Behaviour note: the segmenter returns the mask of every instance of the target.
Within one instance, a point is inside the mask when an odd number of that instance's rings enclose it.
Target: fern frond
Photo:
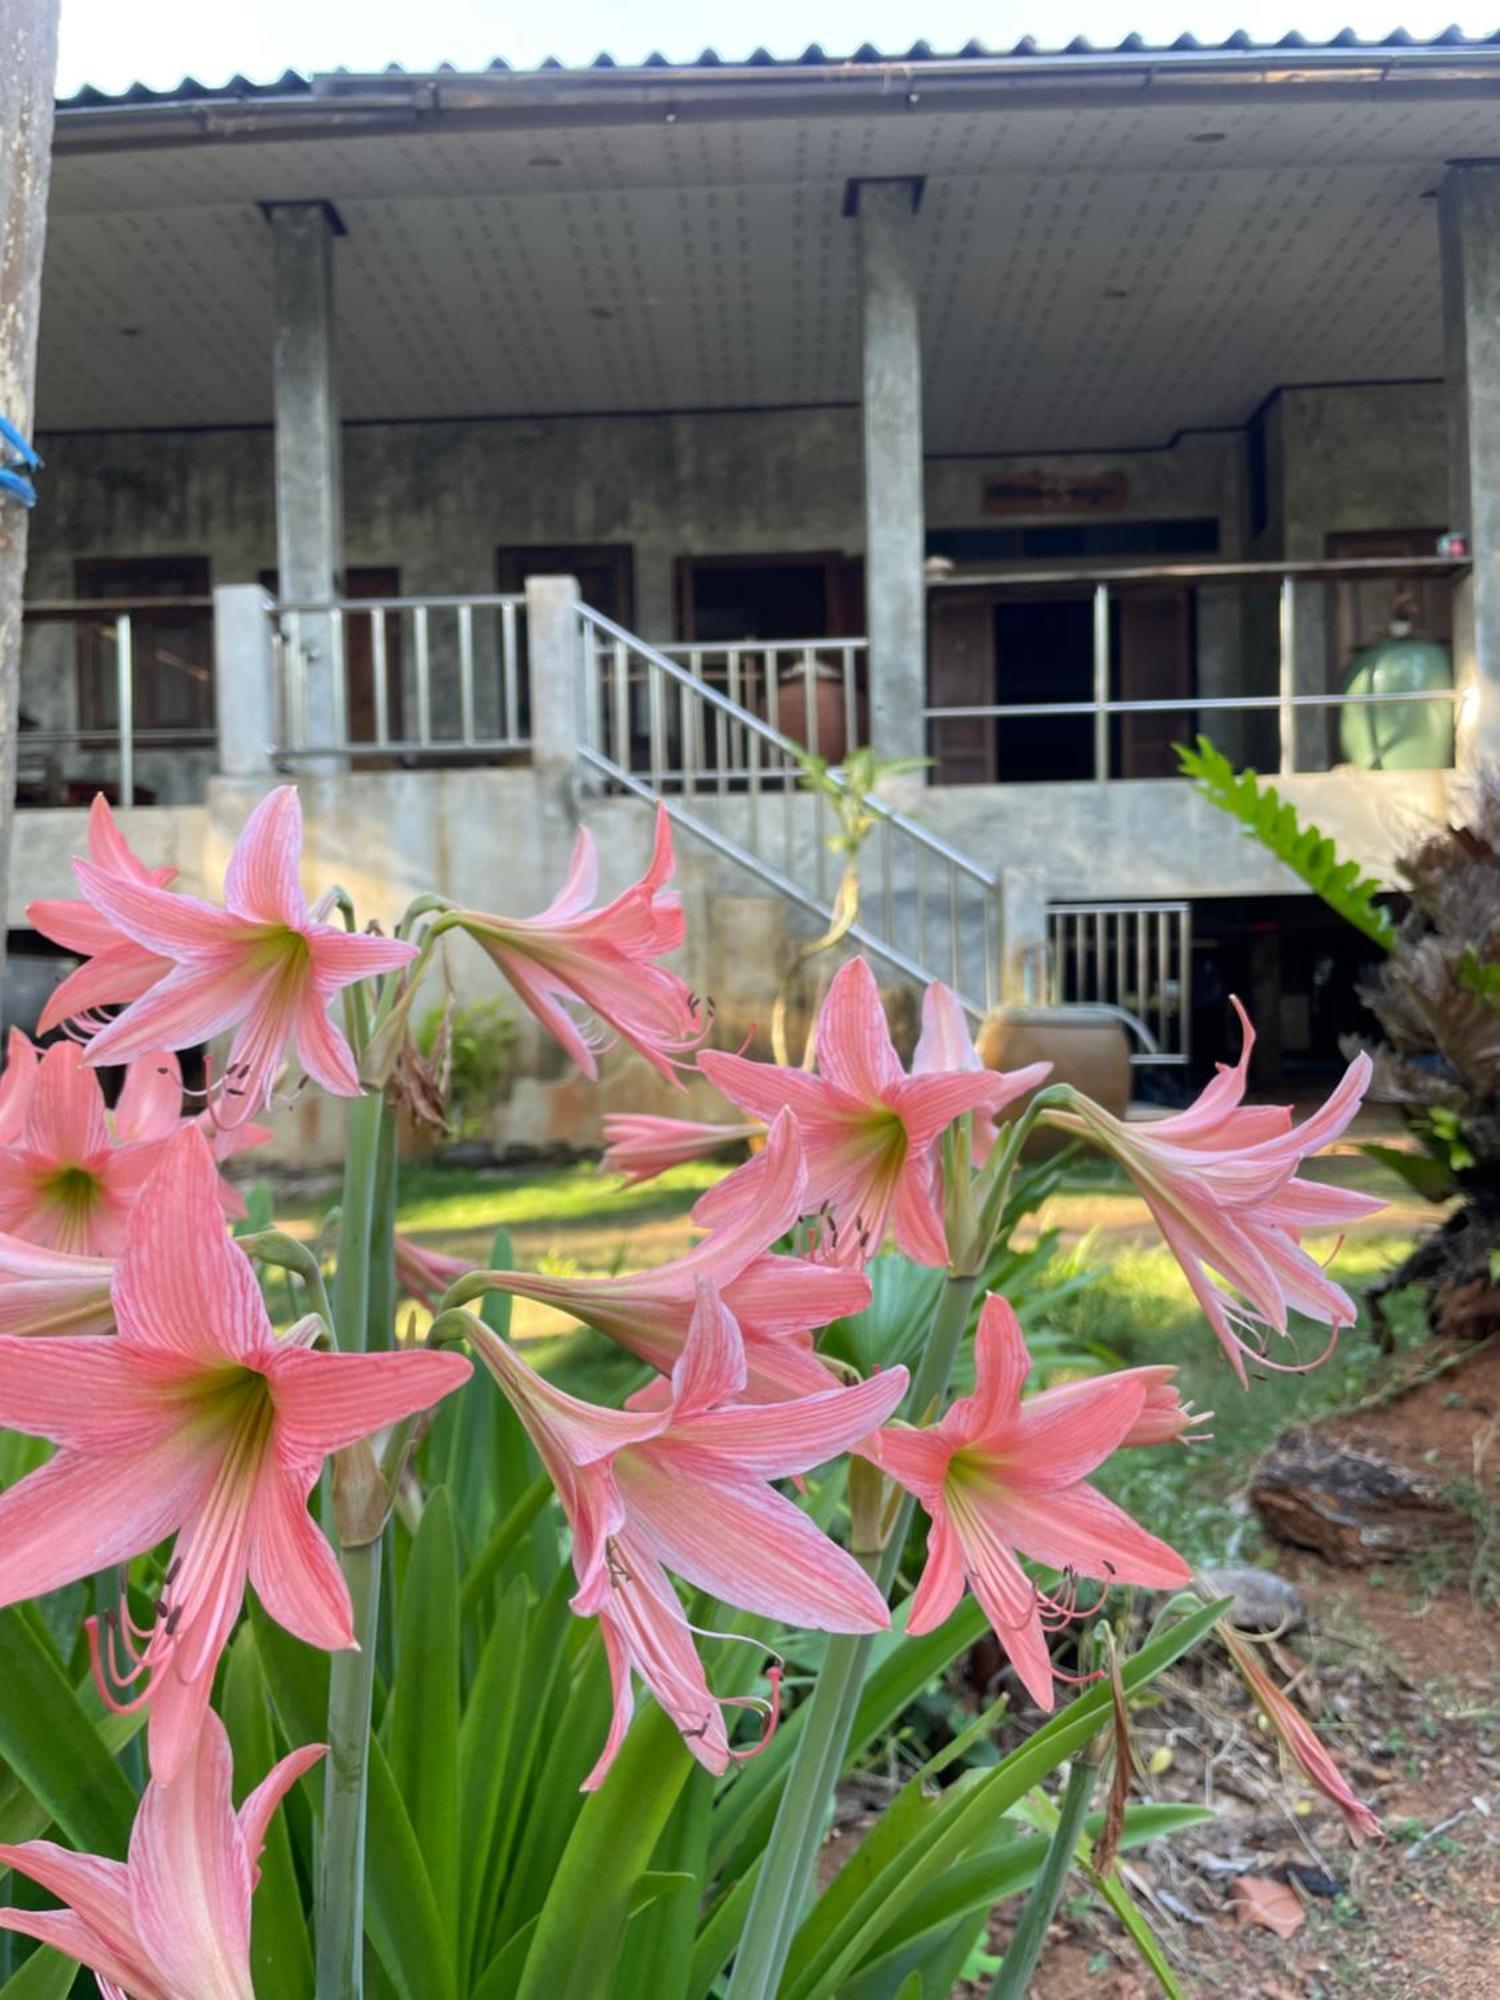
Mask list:
[[[1314,826],[1302,824],[1294,807],[1252,770],[1237,772],[1229,759],[1201,734],[1195,747],[1175,745],[1180,767],[1210,802],[1233,817],[1274,856],[1293,870],[1328,906],[1386,951],[1393,949],[1397,929],[1389,914],[1374,901],[1384,885],[1362,873],[1356,860],[1340,859],[1335,843]]]

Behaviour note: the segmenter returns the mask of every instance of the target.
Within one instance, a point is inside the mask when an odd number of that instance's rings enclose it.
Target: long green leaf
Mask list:
[[[108,1856],[124,1856],[137,1803],[134,1793],[49,1647],[38,1635],[20,1608],[0,1611],[0,1756],[76,1848]]]
[[[73,1960],[48,1948],[37,1949],[0,1989],[0,2000],[66,2000],[78,1975],[79,1968]]]
[[[443,1932],[455,1944],[458,1933],[460,1858],[459,1837],[459,1774],[460,1652],[458,1549],[445,1488],[440,1487],[428,1497],[408,1562],[400,1605],[396,1675],[388,1707],[388,1752],[395,1784],[407,1808],[413,1832],[423,1856]]]
[[[540,1921],[539,1915],[528,1923],[487,1967],[483,1978],[473,1990],[470,2000],[511,2000]],[[691,1878],[674,1872],[651,1871],[639,1878],[631,1897],[628,1915],[632,1921],[651,1909],[659,1900],[679,1895],[690,1885]],[[656,1995],[660,1989],[649,1983],[639,1988],[622,1987],[622,1992]]]
[[[691,1757],[670,1719],[653,1705],[636,1718],[605,1785],[588,1797],[551,1883],[515,2000],[592,2000],[609,1992],[619,1946],[638,1885],[691,1769]]]
[[[651,1875],[677,1873],[678,1888],[654,1899],[648,1908],[631,1917],[617,1969],[617,1991],[622,1994],[650,1994],[653,2000],[683,2000],[688,1982],[697,1921],[703,1893],[711,1810],[715,1781],[709,1772],[695,1765],[652,1856]]]
[[[296,1874],[285,1811],[276,1813],[269,1824],[252,1911],[252,1969],[256,1990],[294,2000],[312,2000],[314,1976],[309,1924]],[[268,1773],[276,1759],[268,1692],[252,1626],[243,1624],[233,1642],[225,1678],[223,1717],[234,1753],[236,1800],[241,1800]],[[310,1789],[322,1791],[315,1771]]]

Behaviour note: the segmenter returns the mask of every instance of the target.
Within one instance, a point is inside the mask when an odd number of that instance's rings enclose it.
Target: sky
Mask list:
[[[86,82],[114,92],[137,80],[161,89],[188,74],[214,85],[239,72],[256,81],[269,81],[286,70],[431,68],[444,61],[476,69],[498,55],[523,68],[552,56],[574,65],[606,50],[620,62],[637,61],[654,49],[681,61],[712,45],[726,60],[745,56],[760,43],[777,55],[795,54],[813,40],[838,57],[866,42],[896,52],[923,38],[939,53],[955,50],[972,38],[1002,50],[1029,33],[1044,47],[1059,47],[1078,34],[1105,46],[1136,30],[1150,43],[1169,42],[1186,29],[1207,42],[1244,27],[1256,40],[1273,40],[1293,28],[1316,40],[1349,26],[1362,36],[1380,38],[1399,26],[1421,38],[1455,23],[1470,35],[1500,31],[1500,0],[1372,0],[1141,0],[1009,0],[999,7],[970,0],[732,0],[567,0],[551,7],[464,0],[259,0],[243,7],[220,0],[62,0],[59,91],[66,96]]]

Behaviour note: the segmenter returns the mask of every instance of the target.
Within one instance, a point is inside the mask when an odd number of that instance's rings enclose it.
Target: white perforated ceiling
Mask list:
[[[55,164],[42,326],[39,426],[77,428],[265,422],[270,414],[269,256],[261,200],[330,199],[350,232],[338,246],[342,399],[352,420],[851,402],[859,393],[855,226],[841,215],[846,182],[861,175],[925,175],[916,242],[922,277],[928,449],[982,451],[1155,444],[1183,427],[1238,423],[1279,383],[1432,377],[1441,371],[1434,188],[1447,158],[1500,154],[1500,95],[1291,103],[1270,90],[1248,101],[750,121],[447,131],[60,155]]]

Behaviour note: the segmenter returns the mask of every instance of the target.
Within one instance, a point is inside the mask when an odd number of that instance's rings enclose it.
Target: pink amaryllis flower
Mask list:
[[[1227,1621],[1221,1621],[1216,1632],[1284,1753],[1298,1766],[1304,1776],[1338,1808],[1351,1843],[1358,1848],[1368,1838],[1384,1839],[1384,1828],[1375,1812],[1357,1797],[1306,1717],[1260,1663],[1257,1647],[1237,1632]]]
[[[340,989],[408,963],[417,948],[404,941],[347,933],[309,909],[298,878],[303,819],[295,787],[283,786],[270,793],[250,815],[225,868],[225,908],[125,878],[83,861],[74,864],[84,895],[124,935],[169,961],[172,969],[91,1038],[88,1060],[96,1065],[131,1060],[157,1048],[181,1049],[237,1027],[215,1107],[220,1124],[238,1126],[267,1103],[289,1046],[312,1078],[335,1095],[357,1096],[361,1089],[351,1049],[329,1011]]]
[[[136,999],[171,971],[170,958],[144,945],[119,927],[91,901],[40,899],[28,904],[28,920],[41,934],[86,961],[64,979],[49,998],[38,1023],[38,1032],[45,1034],[69,1019],[92,1021],[100,1010]],[[174,867],[150,868],[130,850],[103,795],[97,794],[91,808],[88,835],[90,863],[99,872],[140,888],[165,890],[179,873]]]
[[[213,1159],[204,1135],[187,1125],[165,1146],[160,1164],[138,1199],[112,1289],[116,1334],[49,1341],[0,1336],[0,1425],[57,1443],[54,1458],[0,1496],[0,1604],[14,1604],[123,1563],[177,1533],[154,1621],[142,1632],[123,1608],[105,1649],[91,1620],[102,1689],[117,1708],[150,1702],[150,1749],[154,1774],[170,1781],[190,1752],[249,1576],[269,1614],[310,1644],[336,1650],[353,1644],[349,1595],[333,1552],[305,1508],[325,1458],[393,1422],[429,1407],[468,1378],[470,1363],[451,1352],[340,1354],[312,1351],[324,1323],[311,1317],[280,1339],[271,1328],[251,1263],[225,1233]]]
[[[675,869],[668,816],[658,806],[652,859],[643,877],[602,908],[591,908],[597,891],[598,857],[593,836],[584,828],[577,835],[567,879],[552,903],[538,915],[525,919],[461,910],[440,921],[440,928],[461,927],[487,952],[528,1009],[590,1079],[598,1078],[596,1052],[613,1035],[631,1046],[675,1086],[682,1059],[701,1044],[708,1027],[705,1010],[684,980],[655,961],[682,945],[684,925],[679,895],[665,888]]]
[[[155,1138],[118,1139],[112,1131],[98,1079],[86,1066],[78,1045],[65,1041],[48,1049],[33,1069],[28,1062],[21,1071],[27,1082],[25,1113],[16,1139],[0,1148],[0,1230],[38,1245],[89,1257],[114,1256],[123,1246],[128,1216],[145,1181],[160,1159],[161,1141]],[[139,1081],[133,1072],[124,1095]]]
[[[1012,1104],[1041,1086],[1051,1074],[1053,1065],[1045,1060],[1009,1072],[986,1072],[970,1032],[966,1012],[953,989],[936,980],[924,990],[919,1039],[912,1059],[912,1076],[969,1071],[991,1074],[999,1086],[991,1103],[973,1113],[971,1155],[976,1166],[983,1166],[994,1144],[997,1118]]]
[[[1372,1072],[1369,1056],[1359,1053],[1325,1104],[1296,1128],[1287,1107],[1242,1105],[1254,1035],[1248,1017],[1235,1001],[1244,1037],[1238,1063],[1221,1069],[1187,1111],[1160,1120],[1127,1124],[1080,1095],[1067,1110],[1046,1112],[1047,1121],[1085,1137],[1118,1160],[1134,1181],[1243,1385],[1247,1354],[1266,1367],[1287,1367],[1265,1354],[1260,1329],[1286,1332],[1291,1308],[1337,1331],[1357,1319],[1353,1302],[1299,1242],[1306,1228],[1337,1227],[1383,1208],[1379,1198],[1298,1178],[1300,1165],[1343,1133],[1360,1108]],[[1211,1269],[1233,1290],[1226,1292],[1210,1280]]]
[[[740,1124],[692,1121],[651,1114],[607,1114],[603,1120],[605,1150],[600,1163],[601,1172],[623,1174],[627,1186],[650,1181],[674,1167],[711,1156],[737,1143],[763,1135],[766,1128],[759,1120]]]
[[[176,1779],[168,1785],[154,1775],[137,1810],[126,1861],[76,1853],[44,1839],[0,1847],[0,1868],[11,1868],[61,1900],[63,1910],[0,1909],[0,1927],[37,1939],[92,1971],[106,2000],[254,2000],[250,1958],[252,1898],[270,1820],[293,1783],[325,1755],[326,1745],[309,1745],[280,1760],[236,1811],[232,1801],[232,1755],[224,1724],[207,1710]]]
[[[699,1762],[718,1774],[731,1758],[721,1699],[710,1692],[668,1570],[738,1608],[813,1629],[848,1633],[880,1630],[890,1623],[886,1602],[864,1570],[768,1481],[807,1471],[847,1450],[889,1416],[906,1390],[906,1371],[898,1367],[863,1382],[781,1402],[773,1413],[740,1403],[746,1384],[746,1356],[737,1324],[710,1282],[702,1279],[667,1401],[653,1411],[602,1410],[560,1391],[530,1369],[507,1343],[476,1322],[471,1339],[530,1434],[569,1517],[578,1589],[570,1604],[579,1614],[599,1616],[616,1694],[607,1746],[584,1784],[590,1790],[603,1781],[631,1721],[633,1672],[655,1693]]]
[[[701,1280],[712,1279],[737,1322],[745,1350],[749,1396],[765,1403],[828,1388],[838,1380],[812,1350],[810,1330],[864,1309],[871,1295],[864,1275],[790,1255],[772,1255],[772,1248],[805,1211],[807,1180],[795,1118],[783,1112],[772,1125],[764,1151],[737,1172],[741,1192],[724,1219],[686,1254],[653,1269],[603,1278],[561,1278],[516,1271],[485,1273],[486,1285],[555,1306],[609,1336],[664,1375],[673,1371],[683,1351]]]
[[[1021,1398],[1031,1361],[1017,1318],[1005,1299],[993,1294],[984,1301],[976,1337],[976,1388],[932,1427],[888,1426],[861,1450],[917,1498],[932,1520],[926,1565],[914,1596],[906,1629],[914,1635],[932,1630],[950,1615],[969,1585],[1022,1682],[1043,1711],[1054,1706],[1053,1675],[1045,1632],[1068,1608],[1049,1604],[1017,1559],[1018,1552],[1050,1568],[1102,1581],[1171,1589],[1192,1580],[1187,1564],[1087,1482],[1087,1475],[1128,1438],[1141,1417],[1148,1387],[1130,1372],[1072,1385],[1064,1396]]]
[[[902,1250],[916,1262],[937,1267],[949,1261],[935,1143],[948,1125],[965,1113],[990,1110],[1005,1098],[1006,1084],[994,1073],[961,1069],[906,1075],[896,1054],[873,974],[863,957],[842,966],[831,984],[816,1021],[817,1076],[720,1052],[704,1051],[698,1065],[730,1101],[752,1115],[770,1120],[786,1107],[795,1113],[807,1162],[809,1211],[824,1216],[828,1261],[860,1267],[878,1250],[889,1226]],[[728,1181],[702,1199],[696,1214],[704,1223],[723,1215],[733,1195]]]

